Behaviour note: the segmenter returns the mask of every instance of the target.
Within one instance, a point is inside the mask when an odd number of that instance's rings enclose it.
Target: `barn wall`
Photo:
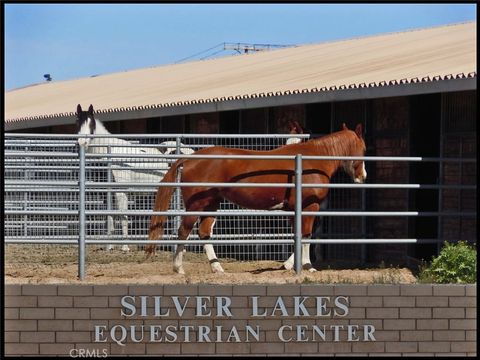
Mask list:
[[[476,136],[476,91],[469,91],[449,94],[444,94],[442,103],[443,125],[443,142],[442,151],[445,158],[451,157],[458,158],[476,158],[477,151]],[[460,239],[475,241],[476,237],[476,218],[464,218],[446,217],[442,219],[441,234],[445,240]],[[442,210],[460,212],[476,212],[476,190],[443,190]],[[448,162],[443,165],[442,183],[449,184],[476,185],[476,163],[462,163]]]
[[[408,98],[404,97],[392,97],[394,98],[374,99],[371,106],[371,138],[374,144],[373,151],[370,155],[381,156],[409,156],[409,126],[410,110]],[[377,211],[408,211],[408,190],[396,189],[378,189],[370,193],[371,209]],[[370,169],[371,178],[376,183],[408,183],[409,177],[409,168],[407,162],[372,162],[366,172]],[[404,217],[380,217],[368,221],[374,238],[408,238],[408,220]],[[371,245],[369,251],[373,261],[383,261],[396,264],[404,262],[406,254],[406,246],[401,244],[395,245],[391,244]]]

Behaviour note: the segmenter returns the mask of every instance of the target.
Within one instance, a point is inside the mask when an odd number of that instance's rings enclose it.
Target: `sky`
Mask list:
[[[189,62],[218,52],[215,56],[233,55],[221,47],[202,52],[223,43],[237,43],[291,45],[309,44],[376,34],[476,20],[476,4],[470,4],[243,4],[47,4],[12,4],[4,4],[4,45],[5,67],[4,86],[6,91],[45,81],[43,74],[50,74],[52,81],[67,80],[174,63],[196,54]]]

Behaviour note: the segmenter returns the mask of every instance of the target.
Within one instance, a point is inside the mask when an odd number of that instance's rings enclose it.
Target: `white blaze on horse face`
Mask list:
[[[353,165],[353,161],[347,160],[345,161],[343,161],[342,167],[343,165],[343,169],[356,183],[355,172]]]
[[[90,122],[92,121],[90,117],[87,118],[87,119],[82,125],[78,134],[83,134],[87,135],[90,134]],[[91,138],[79,138],[78,140],[78,144],[83,147],[88,148]]]
[[[366,163],[362,162],[362,166],[361,173],[360,177],[356,177],[354,180],[355,183],[364,183],[367,177],[367,173],[365,169],[365,164]]]

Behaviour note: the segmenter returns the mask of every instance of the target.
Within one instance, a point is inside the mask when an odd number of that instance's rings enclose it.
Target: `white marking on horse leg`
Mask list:
[[[292,253],[290,257],[283,263],[283,265],[285,268],[285,269],[289,270],[293,269],[294,263],[294,253]]]
[[[269,208],[269,210],[279,210],[283,209],[284,205],[284,203],[282,202]]]
[[[213,219],[213,221],[211,225],[209,237],[212,237],[213,236],[213,232],[214,226],[216,222],[216,219]]]
[[[212,272],[217,273],[224,273],[224,271],[217,258],[212,244],[205,244],[204,247],[205,252],[210,263]]]
[[[117,206],[118,210],[123,211],[127,211],[128,209],[128,198],[126,194],[124,193],[115,193],[116,198],[117,202]],[[128,237],[128,217],[125,215],[119,215],[121,216],[121,220],[122,234],[123,239],[127,239]],[[130,250],[127,244],[122,246],[122,251],[128,251]]]
[[[173,267],[174,272],[184,275],[185,273],[183,266],[183,255],[184,245],[177,245],[177,248],[174,256]]]
[[[303,244],[302,247],[302,267],[310,272],[312,272],[316,271],[313,267],[310,260],[310,244]]]
[[[122,234],[124,239],[127,239],[128,237],[128,217],[126,216],[122,216],[122,221],[121,219],[122,227]],[[126,252],[130,251],[130,249],[128,245],[126,244],[124,245],[122,245],[122,251],[126,251]]]
[[[113,218],[112,216],[108,216],[107,219],[107,235],[111,236],[114,232],[114,223]],[[110,244],[108,244],[106,249],[109,250],[113,250],[114,246]],[[101,247],[104,249],[105,249],[103,246]]]

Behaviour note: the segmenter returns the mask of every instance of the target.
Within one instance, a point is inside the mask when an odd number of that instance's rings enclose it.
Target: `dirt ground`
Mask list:
[[[230,259],[220,259],[225,274],[213,274],[205,255],[188,252],[184,255],[184,267],[187,275],[179,275],[172,271],[172,254],[167,252],[157,252],[154,258],[146,260],[144,251],[123,252],[119,250],[106,251],[97,247],[87,246],[86,279],[83,283],[105,284],[110,283],[149,284],[195,284],[199,283],[234,284],[298,283],[303,284],[315,283],[332,284],[336,283],[355,284],[363,284],[382,283],[386,284],[415,283],[416,279],[409,269],[376,267],[368,268],[340,268],[330,269],[324,263],[321,269],[316,265],[319,270],[312,273],[304,271],[298,276],[291,270],[282,269],[282,262],[274,261],[241,261]],[[5,244],[5,284],[32,283],[80,283],[78,278],[77,247],[40,245],[34,246]]]

